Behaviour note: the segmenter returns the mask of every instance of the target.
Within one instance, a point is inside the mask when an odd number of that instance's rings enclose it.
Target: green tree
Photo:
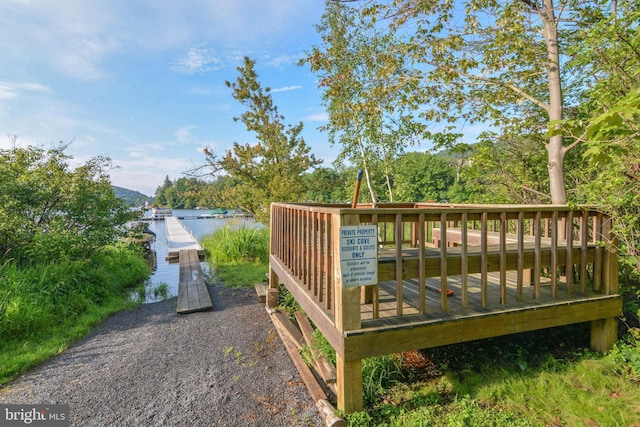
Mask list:
[[[552,203],[565,203],[567,199],[565,184],[565,156],[577,141],[565,141],[562,131],[543,139],[544,131],[564,118],[566,103],[574,99],[578,92],[566,70],[567,57],[561,55],[561,46],[580,42],[576,37],[575,26],[581,16],[575,12],[578,2],[570,0],[546,0],[474,1],[400,0],[392,2],[362,1],[360,9],[361,15],[376,23],[378,28],[385,28],[400,41],[386,46],[394,52],[403,54],[412,65],[408,72],[401,68],[395,77],[404,100],[418,110],[425,121],[455,125],[459,123],[484,123],[493,127],[500,136],[516,141],[521,135],[536,136],[540,145],[546,149],[549,192]],[[436,143],[451,142],[450,138],[436,139]]]
[[[10,149],[0,150],[0,252],[4,258],[13,258],[20,262],[51,262],[62,259],[85,259],[100,247],[113,242],[122,232],[121,227],[138,213],[131,212],[123,201],[115,196],[107,171],[111,168],[111,160],[106,157],[94,157],[79,167],[71,168],[68,161],[72,158],[64,153],[65,146],[47,150],[34,147],[21,148],[15,146]]]
[[[324,167],[319,167],[310,173],[306,174],[304,178],[307,183],[308,190],[306,196],[306,201],[321,203],[345,203],[349,196],[346,196],[343,191],[344,187],[343,178],[337,170]]]
[[[447,200],[447,190],[454,184],[456,177],[456,170],[440,157],[428,153],[412,152],[405,154],[399,158],[394,179],[394,184],[398,201],[416,202],[432,200],[438,202],[442,202]]]
[[[576,83],[582,91],[581,104],[575,108],[569,120],[564,121],[560,131],[579,144],[583,149],[581,153],[582,179],[577,182],[577,200],[599,206],[613,216],[613,231],[620,243],[623,271],[638,280],[640,269],[640,181],[640,98],[640,30],[640,2],[628,0],[621,0],[611,2],[579,3],[576,12],[580,17],[580,24],[576,29],[576,38],[582,42],[568,46],[572,68],[579,71]]]
[[[248,131],[254,133],[258,142],[253,145],[234,142],[233,149],[227,150],[223,156],[219,157],[209,148],[205,149],[206,162],[213,175],[223,171],[237,181],[236,185],[228,189],[224,195],[225,204],[230,207],[237,206],[253,214],[258,221],[268,224],[270,212],[270,203],[274,201],[288,201],[293,202],[303,200],[307,190],[302,176],[307,171],[320,163],[313,155],[301,135],[303,124],[285,126],[284,119],[274,104],[269,88],[262,89],[255,68],[255,61],[245,56],[243,66],[238,68],[240,75],[235,82],[225,82],[233,91],[233,97],[248,109],[240,116],[233,119],[242,121]]]
[[[157,206],[168,206],[169,204],[167,198],[167,190],[173,186],[173,184],[168,175],[164,179],[162,186],[157,187],[154,197],[154,204]]]
[[[358,14],[357,10],[337,2],[327,1],[325,13],[317,30],[322,36],[322,44],[313,48],[300,63],[308,63],[312,71],[319,74],[321,87],[325,89],[322,95],[329,114],[329,124],[321,128],[328,132],[331,144],[339,144],[342,148],[338,159],[363,169],[371,201],[376,204],[378,198],[374,181],[379,177],[384,177],[384,191],[388,200],[393,201],[393,189],[391,179],[395,162],[406,146],[416,141],[424,130],[418,122],[411,120],[411,105],[405,102],[406,93],[399,90],[400,85],[407,85],[397,77],[411,72],[405,68],[404,54],[388,48],[396,41],[391,33],[384,34],[379,32],[375,21]]]

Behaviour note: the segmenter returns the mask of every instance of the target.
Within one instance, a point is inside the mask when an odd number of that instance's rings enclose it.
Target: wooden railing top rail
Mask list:
[[[505,204],[452,204],[430,203],[394,203],[371,205],[373,204],[361,204],[354,208],[347,204],[298,203],[274,203],[275,205],[293,209],[314,212],[322,212],[346,215],[378,214],[385,213],[402,213],[413,214],[422,212],[427,213],[441,212],[454,213],[493,212],[497,213],[506,212],[529,212],[580,211],[601,212],[596,206],[580,205],[573,206],[565,205],[551,205],[547,204],[533,205]]]

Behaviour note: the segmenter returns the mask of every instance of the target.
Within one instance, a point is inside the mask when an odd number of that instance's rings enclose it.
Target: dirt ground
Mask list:
[[[50,361],[20,377],[0,390],[0,403],[17,404],[70,404],[71,426],[321,426],[322,421],[304,385],[280,340],[265,309],[252,289],[232,290],[217,285],[209,287],[214,307],[213,311],[176,315],[176,298],[162,302],[142,305],[108,318],[90,334]]]

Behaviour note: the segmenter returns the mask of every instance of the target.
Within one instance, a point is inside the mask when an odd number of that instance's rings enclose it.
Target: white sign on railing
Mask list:
[[[342,287],[351,287],[371,285],[377,284],[377,270],[378,266],[377,257],[377,226],[373,225],[360,225],[356,226],[344,226],[340,227],[340,259],[342,282]]]

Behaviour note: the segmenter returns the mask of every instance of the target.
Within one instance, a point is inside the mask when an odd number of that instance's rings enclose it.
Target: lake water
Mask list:
[[[146,298],[145,302],[149,303],[161,301],[161,297],[154,297],[153,289],[164,283],[168,288],[169,297],[177,296],[179,280],[179,263],[169,264],[165,259],[167,255],[167,246],[165,228],[165,222],[161,220],[147,221],[150,230],[156,234],[156,238],[152,246],[152,258],[150,262],[154,268],[153,272],[146,284]],[[179,210],[173,209],[173,215],[177,217],[187,217],[181,220],[185,227],[193,233],[200,242],[204,236],[211,234],[217,229],[227,224],[237,226],[244,224],[254,226],[258,225],[254,220],[241,218],[207,218],[189,219],[188,217],[199,216],[210,212],[210,210]],[[210,265],[206,261],[201,263],[206,276],[210,273]]]

